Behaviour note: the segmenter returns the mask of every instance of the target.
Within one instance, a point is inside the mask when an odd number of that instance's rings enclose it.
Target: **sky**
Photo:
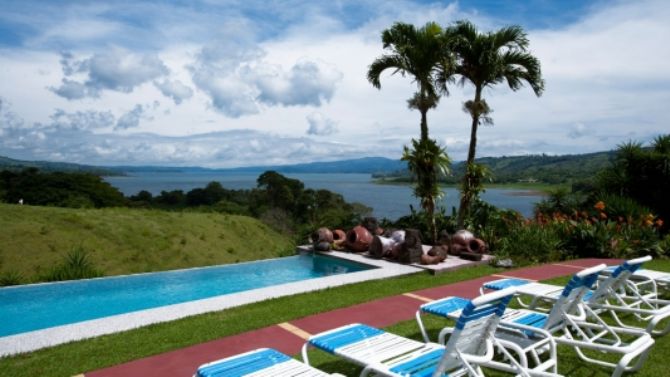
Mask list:
[[[369,65],[385,52],[379,35],[397,21],[421,26],[430,20],[446,26],[458,20],[469,19],[484,33],[517,23],[529,34],[530,52],[540,60],[546,89],[541,97],[536,97],[528,86],[513,92],[505,83],[484,90],[484,97],[493,111],[494,125],[479,128],[477,156],[586,153],[612,149],[629,140],[647,143],[659,134],[670,133],[670,68],[670,4],[665,0],[596,1],[560,0],[391,1],[387,0],[278,1],[144,1],[60,1],[0,0],[0,155],[23,160],[47,160],[99,165],[149,165],[227,167],[288,164],[378,156],[399,159],[403,147],[419,136],[419,112],[407,108],[407,101],[417,89],[411,78],[384,71],[379,91],[365,79]],[[472,86],[450,86],[450,95],[428,114],[429,131],[455,161],[466,159],[471,121],[461,108],[475,94]]]

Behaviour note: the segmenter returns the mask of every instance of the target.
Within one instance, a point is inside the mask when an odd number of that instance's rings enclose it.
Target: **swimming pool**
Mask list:
[[[367,270],[376,267],[323,255],[300,255],[285,258],[229,265],[95,279],[0,288],[0,337],[93,319],[212,297],[259,288],[331,275]]]

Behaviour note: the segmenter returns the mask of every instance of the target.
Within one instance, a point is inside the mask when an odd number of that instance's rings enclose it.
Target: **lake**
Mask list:
[[[410,213],[410,205],[419,208],[419,201],[413,196],[412,187],[405,185],[383,185],[374,183],[370,174],[281,174],[304,182],[306,188],[325,189],[341,194],[348,202],[358,202],[373,208],[373,217],[395,219]],[[120,190],[125,195],[133,195],[144,189],[157,196],[162,191],[181,190],[187,192],[195,188],[202,188],[212,181],[218,181],[227,189],[250,189],[256,187],[256,180],[260,173],[233,173],[187,171],[183,172],[152,172],[130,173],[126,176],[104,177],[106,181]],[[527,190],[491,188],[481,195],[484,201],[501,208],[513,209],[527,217],[532,216],[534,204],[543,198]],[[454,188],[445,188],[446,196],[438,203],[450,213],[452,207],[458,207],[458,191]]]

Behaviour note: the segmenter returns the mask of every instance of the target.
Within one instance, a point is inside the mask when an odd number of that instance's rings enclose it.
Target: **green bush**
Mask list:
[[[502,238],[499,245],[499,249],[496,253],[496,260],[511,258],[515,265],[524,265],[550,262],[568,258],[569,256],[562,252],[560,248],[561,240],[554,226],[548,226],[532,222],[525,224],[520,224],[512,228],[506,237]]]
[[[13,271],[9,271],[11,272],[6,272],[1,275],[0,276],[0,286],[6,286],[19,285],[24,283],[23,281],[23,277],[20,273]]]
[[[101,272],[95,268],[89,257],[89,253],[80,246],[71,249],[69,253],[64,258],[63,262],[53,268],[50,272],[43,276],[42,280],[49,281],[55,281],[72,280],[99,277],[103,275]]]

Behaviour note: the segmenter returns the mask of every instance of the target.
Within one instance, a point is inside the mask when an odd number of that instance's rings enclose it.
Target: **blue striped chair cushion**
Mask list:
[[[313,338],[309,340],[309,343],[316,347],[334,354],[336,349],[358,342],[362,340],[376,336],[385,332],[381,330],[361,324],[349,327]]]
[[[440,316],[447,317],[453,312],[464,309],[470,301],[466,299],[458,297],[451,297],[451,298],[439,301],[432,303],[425,304],[420,307],[421,311]]]
[[[230,359],[225,359],[203,367],[199,368],[197,372],[197,377],[237,377],[246,375],[287,361],[291,359],[289,356],[272,349],[265,349],[254,353],[239,357]]]
[[[483,287],[488,289],[495,290],[501,290],[510,287],[515,286],[519,286],[524,285],[530,283],[530,281],[521,279],[509,278],[507,279],[502,279],[489,282],[484,284]]]

